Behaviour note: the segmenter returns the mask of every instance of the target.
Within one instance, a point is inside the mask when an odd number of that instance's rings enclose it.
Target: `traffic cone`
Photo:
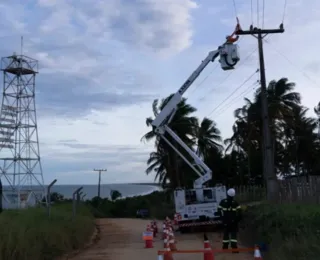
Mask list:
[[[147,225],[146,230],[147,232],[151,232],[151,226],[149,225]]]
[[[167,229],[165,229],[165,236],[163,241],[164,245],[163,243],[164,247],[165,249],[169,241],[169,233]]]
[[[154,221],[153,224],[155,235],[156,236],[158,232],[158,226],[156,221]]]
[[[173,227],[172,226],[172,222],[170,218],[168,217],[166,217],[166,222],[167,226]]]
[[[152,232],[153,236],[154,237],[155,237],[154,228],[154,227],[151,222],[150,228],[150,232]]]
[[[171,251],[177,251],[176,242],[175,244],[174,234],[171,232],[169,235],[169,246]]]
[[[174,215],[174,225],[178,225],[178,215],[176,212]]]
[[[153,248],[153,240],[152,239],[149,239],[145,240],[145,248]],[[147,225],[146,231],[148,232],[152,232],[151,231],[150,225]]]
[[[152,239],[150,240],[145,240],[145,248],[153,248],[153,240]]]
[[[262,260],[263,259],[259,248],[258,246],[255,246],[254,255],[254,259],[257,260]]]
[[[173,257],[171,252],[169,243],[166,243],[165,250],[166,252],[164,254],[164,259],[162,260],[173,260]]]
[[[164,241],[166,234],[166,226],[165,222],[163,222],[162,229],[162,238]]]
[[[206,234],[204,232],[204,250],[208,250],[208,252],[204,252],[204,258],[202,259],[207,260],[214,260],[214,254],[213,254],[209,240]]]

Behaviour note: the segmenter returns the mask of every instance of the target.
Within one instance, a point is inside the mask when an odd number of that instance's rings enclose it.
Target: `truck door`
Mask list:
[[[184,214],[184,211],[186,203],[185,198],[185,191],[183,190],[175,190],[174,192],[175,208],[175,209],[177,213]]]

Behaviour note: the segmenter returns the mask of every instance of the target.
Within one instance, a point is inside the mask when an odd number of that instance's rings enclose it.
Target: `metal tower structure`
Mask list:
[[[35,79],[38,72],[38,61],[24,55],[16,55],[15,52],[12,56],[1,58],[1,70],[3,73],[3,95],[0,116],[0,177],[4,186],[3,193],[3,208],[22,208],[26,206],[33,205],[40,201],[46,193],[42,171],[38,138],[36,109],[35,98]]]

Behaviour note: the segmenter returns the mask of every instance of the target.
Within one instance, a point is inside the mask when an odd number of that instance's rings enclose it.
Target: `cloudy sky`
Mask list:
[[[277,29],[284,18],[286,33],[277,35],[270,35],[265,42],[265,57],[267,81],[285,76],[297,84],[297,90],[303,94],[303,103],[312,110],[320,99],[319,61],[317,35],[320,30],[320,0],[288,0],[284,15],[285,0],[267,0],[263,9],[263,1],[253,0],[252,10],[250,0],[235,0],[235,7],[232,0],[43,0],[0,0],[0,53],[2,57],[20,51],[20,36],[24,37],[23,53],[40,61],[36,87],[36,96],[41,156],[45,183],[57,178],[60,184],[95,184],[98,179],[92,168],[107,168],[108,172],[103,175],[102,183],[141,182],[153,181],[154,176],[146,176],[144,172],[149,152],[153,149],[152,144],[140,143],[140,137],[149,130],[145,125],[145,118],[151,115],[152,99],[164,97],[178,89],[183,82],[205,57],[208,52],[215,49],[234,30],[237,14],[244,30],[252,24]],[[190,103],[198,108],[197,117],[209,116],[216,121],[225,139],[232,134],[233,110],[242,105],[244,96],[251,97],[259,74],[253,75],[257,68],[257,41],[252,36],[242,36],[239,43],[242,60],[234,71],[224,72],[215,64],[211,64],[186,94]],[[230,96],[238,88],[237,92]]]

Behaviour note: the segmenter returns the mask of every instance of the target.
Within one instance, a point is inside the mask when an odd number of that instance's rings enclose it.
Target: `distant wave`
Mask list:
[[[159,186],[150,186],[150,190],[136,194],[129,195],[124,197],[125,198],[133,197],[137,196],[141,196],[148,195],[156,191],[162,191],[162,188]],[[138,183],[137,185],[139,185]]]

